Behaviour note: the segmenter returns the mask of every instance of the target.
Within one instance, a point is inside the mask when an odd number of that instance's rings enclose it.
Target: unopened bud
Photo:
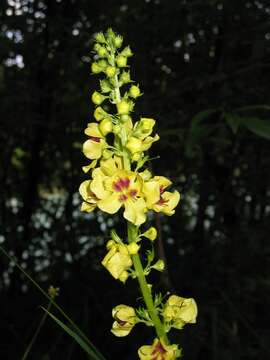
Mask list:
[[[142,234],[145,237],[152,241],[154,241],[156,239],[157,235],[157,231],[155,227],[150,227],[147,231]]]
[[[100,32],[96,34],[95,39],[98,43],[104,43],[106,42],[104,34],[101,32]]]
[[[127,71],[123,71],[120,75],[120,81],[122,84],[126,84],[130,82],[131,81],[130,77],[130,73]]]
[[[128,46],[124,48],[121,53],[122,56],[129,57],[133,55],[133,54],[129,46]]]
[[[96,74],[101,72],[102,70],[98,64],[99,63],[93,62],[95,63],[92,63],[91,67],[92,73]]]
[[[121,129],[122,128],[118,125],[114,125],[113,128],[113,133],[117,135],[120,133]]]
[[[92,94],[92,100],[94,104],[99,105],[104,101],[106,97],[96,91]]]
[[[112,66],[108,66],[105,71],[107,76],[109,77],[113,77],[116,73],[116,68]]]
[[[134,137],[130,137],[130,138],[126,144],[126,148],[133,154],[135,153],[140,152],[142,145],[142,141],[139,139]]]
[[[136,161],[136,162],[140,160],[141,156],[141,153],[139,152],[135,153],[132,155],[132,161]]]
[[[129,93],[131,97],[136,98],[140,96],[141,95],[139,87],[135,85],[132,85],[129,90]]]
[[[165,267],[164,261],[160,259],[152,266],[151,266],[152,268],[158,271],[163,271]]]
[[[112,131],[113,126],[112,123],[111,119],[107,118],[106,118],[102,120],[99,125],[99,129],[101,132],[103,136],[105,136]]]
[[[127,101],[124,100],[120,101],[120,102],[116,104],[118,113],[120,115],[125,115],[129,114],[130,109],[130,105]]]
[[[114,43],[117,48],[120,48],[121,47],[123,42],[123,38],[121,36],[117,35],[114,40]]]
[[[106,57],[108,53],[107,52],[106,48],[102,46],[100,46],[97,51],[97,53],[99,56],[100,57]]]
[[[97,121],[101,121],[103,119],[108,116],[108,113],[99,106],[99,107],[96,108],[94,112],[94,117]]]
[[[127,65],[127,58],[125,56],[119,55],[116,60],[117,66],[120,67],[126,67]]]
[[[107,149],[104,149],[102,155],[103,159],[108,160],[106,159],[110,159],[113,155],[113,152]]]
[[[136,242],[134,242],[130,243],[128,246],[127,244],[128,251],[130,255],[134,255],[137,254],[140,247]]]

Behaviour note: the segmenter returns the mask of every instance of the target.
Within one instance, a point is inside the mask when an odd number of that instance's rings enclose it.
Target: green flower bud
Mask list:
[[[94,48],[94,49],[97,53],[100,48],[102,46],[98,43],[95,43]]]
[[[105,57],[109,54],[108,53],[105,47],[101,46],[100,45],[97,51],[98,56],[101,57]]]
[[[106,40],[104,34],[101,32],[100,32],[96,34],[95,39],[98,43],[106,43]]]
[[[92,63],[91,67],[92,73],[97,74],[101,72],[102,70],[98,64],[99,63],[93,62],[95,63]]]
[[[92,94],[92,102],[97,105],[99,105],[104,101],[106,97],[96,91]]]
[[[129,57],[133,55],[133,54],[129,46],[128,46],[124,48],[121,53],[122,56]]]
[[[126,67],[127,65],[127,58],[124,56],[121,55],[117,57],[116,62],[118,67]]]
[[[104,59],[102,59],[98,61],[98,65],[99,65],[101,69],[102,67],[102,71],[103,71],[107,68],[108,64],[106,60]]]
[[[163,271],[165,267],[164,261],[160,259],[152,266],[151,266],[152,268],[158,271]]]
[[[120,101],[120,102],[116,104],[118,113],[120,115],[128,115],[130,110],[130,106],[129,102],[128,102],[124,100]]]
[[[114,45],[115,43],[116,48],[120,48],[122,46],[123,40],[122,36],[118,35],[117,35],[114,40]]]
[[[96,108],[94,112],[94,118],[98,121],[102,120],[103,119],[108,116],[108,113],[99,106],[99,107]]]
[[[104,80],[100,80],[100,84],[101,92],[103,93],[107,93],[111,91],[112,90],[110,82],[108,79],[102,79]]]
[[[127,246],[128,251],[130,255],[134,255],[138,253],[138,251],[140,248],[139,244],[138,246],[136,242],[133,242],[128,245]]]
[[[102,155],[103,159],[105,160],[109,159],[113,156],[113,152],[107,149],[104,149]]]
[[[121,132],[121,127],[118,125],[114,125],[113,128],[113,133],[117,135]]]
[[[107,76],[109,77],[113,77],[116,73],[116,68],[112,66],[108,66],[105,71]]]
[[[152,227],[150,227],[146,232],[142,234],[145,237],[152,241],[154,241],[155,240],[157,236],[157,232],[156,228]],[[150,174],[151,176],[151,173]]]
[[[126,147],[132,154],[140,152],[142,144],[142,141],[139,139],[134,137],[130,137],[127,143],[126,142]]]
[[[136,98],[140,96],[141,95],[139,87],[135,85],[132,85],[129,90],[129,93],[131,97]]]
[[[112,123],[111,119],[107,118],[106,118],[102,120],[99,125],[99,129],[103,136],[105,136],[112,131],[113,126]]]
[[[129,71],[123,71],[120,75],[120,83],[125,84],[129,83],[130,81],[131,83],[130,75]]]
[[[139,161],[141,157],[141,153],[139,152],[135,153],[132,155],[132,161],[136,161],[135,162]]]

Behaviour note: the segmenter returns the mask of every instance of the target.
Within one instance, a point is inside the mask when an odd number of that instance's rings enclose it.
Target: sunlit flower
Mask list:
[[[180,199],[180,195],[178,191],[170,192],[164,190],[170,185],[171,185],[171,181],[165,177],[161,176],[155,176],[154,178],[144,183],[143,190],[146,200],[147,207],[157,212],[162,212],[167,215],[173,215],[175,211],[174,209],[177,205]]]
[[[87,128],[85,130],[85,134],[89,136],[91,138],[84,142],[83,147],[83,152],[86,157],[93,160],[94,159],[99,159],[102,155],[102,153],[104,149],[107,145],[104,137],[99,129],[99,127],[97,123],[89,123]]]
[[[165,345],[163,341],[156,338],[153,343],[152,345],[146,345],[139,348],[138,353],[140,359],[143,360],[173,360],[178,358],[181,354],[181,353],[176,344],[170,345]]]
[[[129,253],[127,247],[123,244],[119,244],[111,240],[107,244],[107,248],[109,251],[102,261],[102,265],[108,270],[115,279],[118,279],[123,282],[127,280],[129,274],[127,270],[132,266],[132,261]]]
[[[115,336],[119,337],[123,337],[128,335],[137,321],[136,313],[135,312],[134,308],[126,305],[117,305],[112,311],[112,315],[115,320],[113,323],[111,331]]]
[[[196,323],[196,319],[198,311],[196,303],[193,298],[184,298],[174,295],[173,295],[168,298],[162,313],[163,317],[166,322],[170,322],[173,327],[180,329],[187,323]]]

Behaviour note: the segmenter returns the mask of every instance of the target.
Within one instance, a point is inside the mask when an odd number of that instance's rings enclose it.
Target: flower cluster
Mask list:
[[[155,120],[148,117],[135,118],[133,111],[136,99],[142,95],[138,84],[131,80],[128,63],[129,58],[133,55],[129,47],[122,47],[123,39],[110,29],[105,33],[100,33],[96,35],[94,48],[96,61],[92,63],[92,73],[104,75],[100,82],[100,89],[91,93],[91,99],[95,107],[93,114],[94,120],[87,125],[85,132],[87,138],[82,147],[82,151],[87,159],[92,161],[82,168],[88,177],[78,188],[83,201],[80,209],[85,212],[91,212],[97,209],[109,214],[115,214],[123,209],[123,217],[127,220],[128,230],[127,240],[123,239],[112,230],[111,239],[107,243],[107,253],[102,261],[102,265],[106,268],[113,278],[125,283],[129,276],[138,279],[146,307],[137,309],[123,304],[117,306],[113,309],[112,314],[114,320],[111,331],[115,336],[122,337],[128,335],[136,323],[142,323],[155,327],[157,337],[151,346],[146,345],[141,347],[138,352],[140,359],[170,360],[180,357],[181,352],[177,345],[170,345],[167,333],[171,328],[182,329],[186,323],[196,323],[197,309],[194,299],[185,299],[172,294],[164,304],[162,295],[152,295],[151,286],[147,283],[146,278],[152,270],[163,271],[165,265],[162,259],[154,260],[155,256],[154,249],[146,253],[147,262],[145,266],[141,263],[139,252],[141,247],[140,243],[144,237],[152,242],[157,238],[157,231],[153,226],[141,233],[140,226],[146,222],[149,211],[160,213],[170,216],[175,213],[175,208],[179,202],[181,196],[177,190],[172,191],[168,190],[172,183],[167,177],[153,175],[146,166],[150,159],[147,152],[159,138],[158,134],[153,134]]]

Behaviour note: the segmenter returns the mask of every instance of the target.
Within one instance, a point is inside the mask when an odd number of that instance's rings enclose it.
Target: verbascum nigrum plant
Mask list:
[[[88,213],[98,209],[108,214],[117,214],[124,217],[127,223],[126,233],[118,234],[114,230],[110,233],[111,238],[106,245],[107,253],[101,262],[115,280],[125,283],[131,278],[138,281],[145,306],[136,309],[126,304],[118,304],[112,311],[113,322],[111,332],[118,337],[126,337],[139,322],[154,328],[155,334],[152,344],[141,346],[138,350],[139,358],[145,360],[171,360],[181,357],[182,350],[178,344],[171,344],[168,335],[172,328],[181,330],[185,325],[196,322],[197,310],[196,301],[192,298],[184,298],[175,294],[168,296],[153,292],[155,287],[146,280],[151,271],[164,271],[164,261],[157,259],[152,245],[157,236],[157,231],[153,226],[142,232],[141,226],[146,223],[149,212],[162,213],[169,216],[173,215],[181,197],[178,191],[169,191],[172,183],[169,179],[161,175],[153,175],[147,166],[150,159],[146,152],[159,138],[158,134],[153,135],[155,120],[147,117],[134,118],[133,113],[136,99],[142,95],[140,88],[131,78],[128,63],[129,58],[133,55],[130,47],[123,47],[123,38],[110,29],[105,33],[99,33],[95,36],[94,55],[95,60],[92,64],[92,73],[100,75],[100,90],[92,92],[91,99],[95,106],[92,122],[88,123],[85,133],[87,137],[82,149],[86,158],[91,161],[82,169],[87,174],[87,178],[78,188],[83,200],[81,210]],[[150,250],[142,254],[141,245],[143,241],[148,241]]]

